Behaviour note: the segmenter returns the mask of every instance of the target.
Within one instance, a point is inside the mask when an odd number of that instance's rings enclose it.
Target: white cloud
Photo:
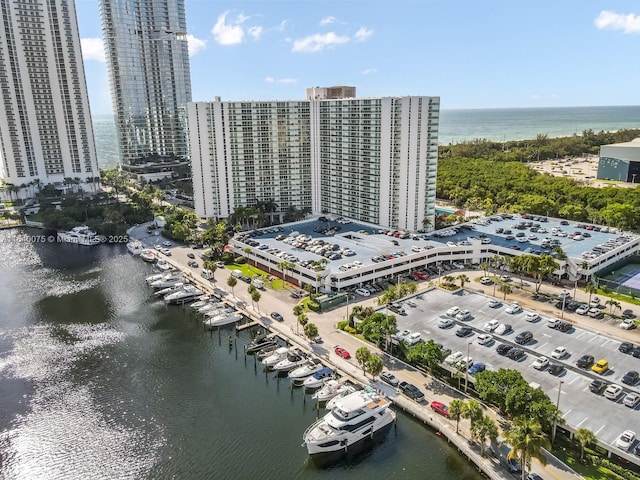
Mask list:
[[[366,27],[362,27],[355,33],[354,38],[358,41],[364,41],[370,37],[373,33],[373,30],[369,29],[364,28]]]
[[[102,39],[98,38],[81,38],[81,48],[84,60],[93,60],[105,63],[106,59],[104,45]]]
[[[333,32],[329,32],[325,34],[314,34],[294,41],[292,50],[294,53],[303,52],[309,52],[313,53],[321,51],[326,47],[330,48],[336,45],[347,43],[351,40],[348,36],[341,36],[337,35]]]
[[[293,78],[287,78],[277,79],[273,77],[269,76],[265,78],[265,82],[270,83],[274,83],[288,85],[297,83],[298,80]]]
[[[630,14],[624,15],[611,11],[603,10],[594,21],[597,28],[600,29],[621,30],[625,33],[640,33],[640,15]]]
[[[285,28],[288,22],[286,21],[288,20],[283,20],[277,25],[279,26],[274,27],[275,30],[280,31],[284,31]]]
[[[322,18],[320,22],[320,25],[326,25],[334,23],[337,21],[336,17],[332,16],[328,16],[323,18]]]
[[[199,39],[191,34],[188,34],[187,37],[189,56],[191,57],[197,54],[198,52],[206,47],[206,41]]]
[[[241,14],[237,16],[235,20],[229,20],[229,23],[226,23],[227,16],[229,15],[229,11],[226,11],[219,16],[211,32],[213,35],[216,42],[221,45],[234,45],[242,43],[244,36],[244,31],[241,25],[248,17]]]
[[[372,74],[377,73],[377,69],[375,68],[371,68],[361,71],[362,76],[363,75],[368,75]]]
[[[253,26],[248,29],[248,33],[254,40],[258,40],[260,39],[263,32],[263,27],[259,26]]]

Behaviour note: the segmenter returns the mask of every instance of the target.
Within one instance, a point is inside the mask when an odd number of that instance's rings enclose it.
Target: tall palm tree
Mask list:
[[[517,459],[520,463],[522,467],[522,480],[526,479],[526,471],[530,469],[532,457],[538,459],[542,465],[546,465],[546,457],[543,452],[543,449],[549,449],[550,445],[549,440],[543,432],[540,424],[537,419],[522,416],[515,419],[511,425],[511,429],[505,432],[503,444],[507,444],[512,447],[507,457],[510,459]]]
[[[487,437],[492,442],[496,440],[498,436],[498,427],[495,421],[487,415],[483,415],[471,428],[474,435],[480,445],[481,451],[481,455],[484,455],[484,450]]]
[[[363,371],[363,376],[364,374],[366,378],[366,365],[368,361],[372,354],[370,350],[366,347],[360,347],[355,351],[355,356],[358,363],[361,367]]]
[[[471,424],[471,433],[473,438],[475,432],[474,431],[475,425],[482,419],[483,415],[483,410],[481,404],[477,401],[473,399],[469,399],[464,405],[462,413],[463,418],[469,419]]]
[[[512,293],[512,289],[511,288],[508,284],[504,283],[503,282],[497,290],[504,294],[504,298],[502,299],[506,300],[507,295]]]
[[[308,323],[309,319],[308,316],[304,313],[302,313],[297,316],[297,334],[298,332],[298,325],[304,326],[303,327],[303,331],[304,329],[304,328]]]
[[[588,429],[584,428],[579,428],[575,433],[576,440],[580,443],[581,449],[581,461],[585,460],[584,459],[584,451],[586,447],[590,444],[595,443],[597,439],[594,433]]]
[[[621,303],[613,299],[610,299],[605,302],[605,305],[609,305],[610,307],[610,314],[612,314],[614,309],[618,310],[619,309],[621,308]]]
[[[462,416],[465,404],[465,402],[459,399],[453,399],[449,404],[449,417],[456,422],[456,434],[460,433],[459,432],[459,422],[463,416]]]
[[[585,293],[588,293],[589,295],[589,303],[591,302],[592,296],[595,293],[597,293],[597,287],[591,283],[588,283],[584,288]]]
[[[251,294],[252,303],[253,301],[254,303],[255,301],[258,312],[260,312],[259,307],[259,302],[261,298],[261,294],[256,288]]]
[[[234,295],[234,288],[237,284],[237,280],[235,277],[231,276],[230,275],[227,281],[227,285],[232,289],[232,295]]]
[[[465,283],[469,281],[471,281],[470,280],[468,276],[464,274],[461,274],[456,277],[459,280],[461,288],[464,288]]]

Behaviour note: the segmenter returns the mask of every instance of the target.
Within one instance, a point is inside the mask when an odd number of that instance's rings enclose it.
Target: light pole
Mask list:
[[[565,290],[563,290],[562,308],[561,315],[561,319],[564,319],[565,306],[566,302],[567,293],[569,293]]]
[[[468,378],[468,371],[470,366],[469,363],[470,347],[472,343],[473,342],[468,342],[467,347],[467,354],[465,362],[466,367],[465,372],[465,390],[464,388],[465,393],[467,392]]]
[[[556,405],[556,409],[553,421],[552,438],[551,443],[554,444],[556,435],[557,421],[559,413],[560,413],[559,406],[561,390],[562,384],[563,386],[564,381],[560,380],[558,388],[558,393]]]

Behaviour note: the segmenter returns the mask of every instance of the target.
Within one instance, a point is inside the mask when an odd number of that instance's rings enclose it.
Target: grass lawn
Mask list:
[[[237,264],[232,262],[224,267],[230,270],[240,270],[244,276],[247,276],[251,278],[255,275],[260,275],[267,286],[274,290],[292,289],[296,288],[295,286],[283,280],[272,275],[273,280],[269,281],[270,276],[269,273],[254,266],[247,263]]]
[[[625,480],[625,478],[610,470],[604,467],[584,463],[580,462],[580,451],[573,449],[567,439],[558,436],[556,446],[553,450],[553,454],[581,475],[588,480]],[[585,457],[589,453],[585,452]]]

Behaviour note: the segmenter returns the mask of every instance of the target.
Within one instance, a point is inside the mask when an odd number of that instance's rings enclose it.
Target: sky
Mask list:
[[[304,100],[307,86],[356,85],[358,97],[421,95],[441,97],[441,109],[640,105],[640,0],[340,0],[233,0],[185,0],[193,101],[208,101],[219,95],[223,100]],[[112,114],[112,109],[97,0],[75,0],[92,114]]]

